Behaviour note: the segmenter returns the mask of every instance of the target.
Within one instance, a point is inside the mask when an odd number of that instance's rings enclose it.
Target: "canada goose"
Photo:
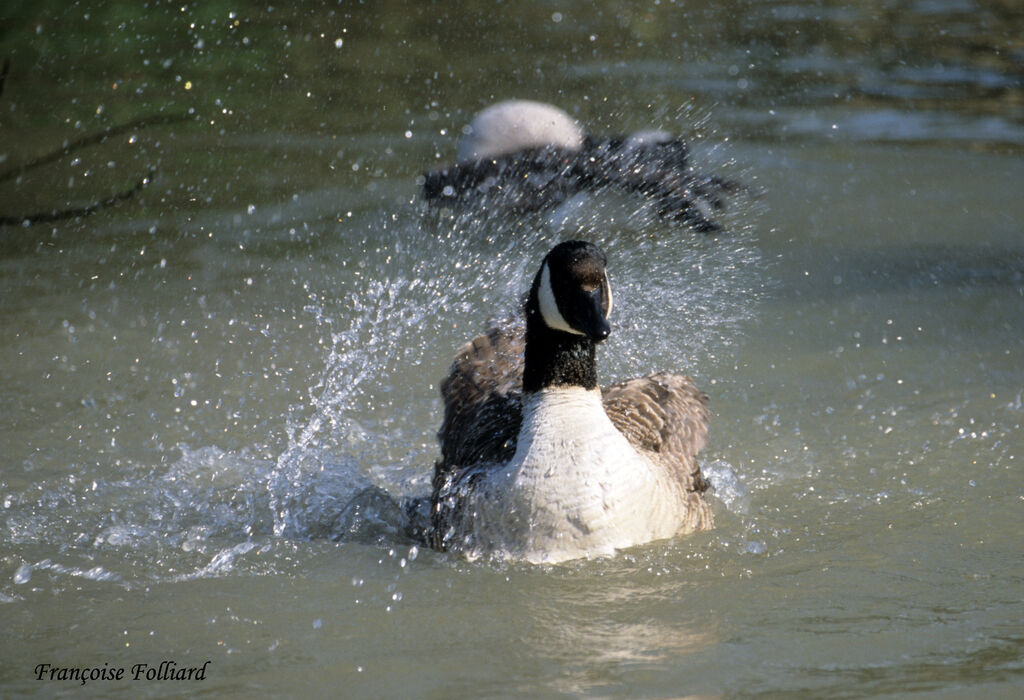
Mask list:
[[[611,185],[650,198],[660,216],[674,218],[698,231],[715,232],[722,227],[710,217],[724,206],[723,194],[749,189],[724,178],[697,173],[689,163],[688,149],[682,141],[663,131],[641,131],[625,137],[589,137],[569,114],[549,104],[523,100],[511,100],[492,105],[474,116],[459,144],[456,163],[424,175],[423,196],[432,204],[453,207],[477,204],[483,201],[518,211],[534,211],[554,207],[583,191]]]
[[[685,376],[661,373],[599,389],[594,348],[610,334],[611,294],[603,251],[588,242],[568,241],[555,246],[543,260],[525,302],[525,334],[520,327],[495,328],[462,346],[441,388],[446,411],[439,435],[442,457],[435,466],[427,541],[437,549],[537,562],[550,562],[611,554],[614,550],[713,526],[712,512],[703,492],[708,488],[694,457],[707,440],[708,398]]]

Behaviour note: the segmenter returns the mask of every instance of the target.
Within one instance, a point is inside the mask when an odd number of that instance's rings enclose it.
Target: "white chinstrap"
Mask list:
[[[551,284],[551,275],[549,265],[546,261],[542,269],[540,285],[538,291],[538,301],[541,315],[546,325],[550,328],[578,335],[584,335],[584,333],[572,327],[565,319],[559,310],[558,305]]]

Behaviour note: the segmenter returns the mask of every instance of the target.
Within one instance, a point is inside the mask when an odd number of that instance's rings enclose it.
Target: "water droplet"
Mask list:
[[[27,564],[22,564],[16,571],[13,577],[13,582],[17,585],[25,584],[31,579],[32,567]]]
[[[755,541],[747,542],[745,548],[747,552],[754,554],[762,554],[766,552],[766,545],[762,542]]]

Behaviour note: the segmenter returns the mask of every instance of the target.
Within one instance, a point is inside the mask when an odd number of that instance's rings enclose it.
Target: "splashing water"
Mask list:
[[[350,279],[339,304],[336,293],[310,291],[308,310],[331,337],[325,372],[314,388],[311,414],[292,428],[290,447],[277,459],[272,494],[276,535],[305,537],[315,534],[309,527],[310,514],[339,509],[339,495],[359,484],[377,483],[392,492],[425,492],[437,450],[434,435],[441,414],[436,388],[456,348],[497,320],[516,316],[539,260],[556,241],[577,237],[595,241],[605,249],[616,294],[616,330],[600,354],[604,382],[659,370],[698,371],[715,350],[732,344],[764,288],[761,258],[751,243],[751,228],[711,237],[664,224],[642,204],[623,210],[623,202],[610,198],[579,204],[571,215],[510,217],[497,208],[428,217],[413,211],[405,220],[391,214],[363,239],[364,251],[372,243],[377,260]],[[342,452],[364,475],[345,483],[345,489],[316,492],[311,484],[324,482],[323,450]]]
[[[540,259],[557,241],[583,237],[605,248],[616,297],[612,336],[599,353],[603,383],[658,370],[709,371],[709,357],[733,343],[763,288],[764,273],[748,221],[756,205],[729,215],[732,231],[710,237],[665,223],[636,200],[602,196],[579,202],[552,215],[510,216],[498,209],[439,216],[413,208],[377,217],[338,234],[350,238],[361,236],[352,259],[337,261],[337,276],[328,290],[305,282],[305,314],[312,318],[323,350],[323,368],[306,393],[310,396],[287,413],[287,444],[277,456],[259,454],[259,448],[235,450],[181,444],[152,464],[128,464],[111,473],[109,465],[74,465],[71,476],[44,478],[21,490],[9,490],[4,505],[6,540],[20,549],[12,570],[13,592],[45,575],[56,581],[87,580],[130,586],[141,582],[222,576],[234,571],[286,567],[288,542],[321,538],[393,544],[402,541],[406,517],[395,496],[425,493],[437,451],[434,432],[440,421],[439,382],[458,346],[486,328],[491,320],[515,317]],[[59,561],[39,546],[41,535],[69,543],[65,559]]]

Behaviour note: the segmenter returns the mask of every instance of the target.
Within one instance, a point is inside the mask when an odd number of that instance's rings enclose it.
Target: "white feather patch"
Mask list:
[[[604,286],[605,318],[608,319],[611,313],[613,305],[613,299],[611,286],[606,271],[604,273]]]
[[[571,327],[560,312],[551,286],[549,264],[545,261],[542,268],[540,285],[538,291],[538,301],[542,318],[548,327],[577,335],[585,334]]]
[[[550,145],[575,150],[582,147],[584,140],[583,130],[565,111],[548,104],[525,100],[511,100],[492,105],[476,115],[469,126],[458,148],[457,158],[460,162],[494,158],[526,148]]]

